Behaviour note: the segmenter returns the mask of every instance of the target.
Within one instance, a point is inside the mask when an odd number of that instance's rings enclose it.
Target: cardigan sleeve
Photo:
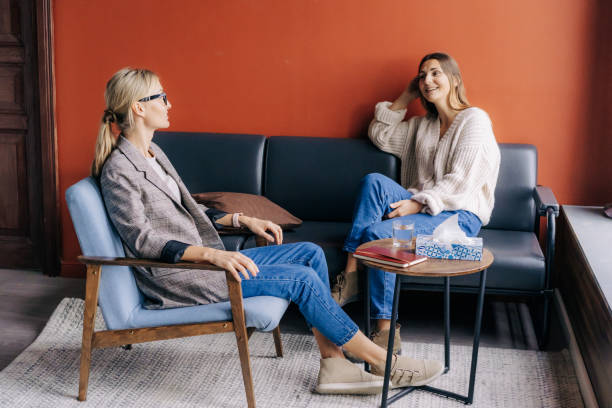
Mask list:
[[[481,189],[486,186],[490,186],[494,189],[497,179],[499,164],[499,150],[493,134],[490,121],[482,117],[471,117],[460,132],[456,150],[449,159],[450,163],[445,167],[449,170],[430,188],[417,192],[411,198],[425,205],[424,211],[432,215],[436,215],[443,211],[461,210],[469,207],[469,203],[474,202]]]
[[[386,101],[377,103],[374,117],[369,126],[368,133],[369,137],[373,144],[381,150],[394,155],[402,159],[404,154],[405,146],[409,145],[412,134],[411,130],[414,124],[415,117],[407,121],[403,121],[407,110],[404,109],[397,111],[390,110],[391,102]]]

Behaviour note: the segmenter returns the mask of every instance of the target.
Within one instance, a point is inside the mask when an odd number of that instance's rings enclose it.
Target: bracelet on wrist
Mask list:
[[[232,226],[235,228],[240,228],[241,226],[239,221],[239,217],[244,214],[242,213],[234,213],[232,216]]]

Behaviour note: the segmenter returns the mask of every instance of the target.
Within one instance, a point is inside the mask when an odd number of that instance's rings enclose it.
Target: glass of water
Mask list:
[[[412,246],[414,227],[414,223],[406,222],[408,221],[394,220],[392,226],[393,224],[393,246],[396,247],[409,250],[412,250]]]

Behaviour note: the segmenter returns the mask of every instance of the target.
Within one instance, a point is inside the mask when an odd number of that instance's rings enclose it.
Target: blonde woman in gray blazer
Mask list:
[[[106,105],[97,139],[95,156],[92,166],[92,175],[99,178],[102,193],[109,215],[121,238],[128,256],[157,259],[169,262],[187,261],[209,262],[226,270],[241,284],[244,297],[268,295],[289,299],[297,304],[312,330],[321,352],[320,369],[316,392],[333,394],[340,393],[369,394],[381,392],[383,383],[382,377],[368,373],[344,358],[342,348],[370,363],[377,372],[383,373],[386,351],[369,340],[331,297],[326,260],[321,249],[312,243],[282,244],[283,237],[281,228],[272,222],[236,214],[226,214],[196,203],[164,153],[152,140],[155,129],[169,127],[168,112],[172,107],[157,76],[149,70],[125,68],[116,73],[107,83],[105,95]],[[137,283],[145,298],[147,308],[166,308],[218,302],[228,300],[225,274],[215,271],[182,270],[159,268],[133,268]],[[443,372],[441,362],[413,359],[407,356],[395,356],[392,371],[392,383],[398,387],[421,385],[430,382]],[[242,226],[278,245],[235,251],[226,251],[214,225],[220,228],[227,226]]]

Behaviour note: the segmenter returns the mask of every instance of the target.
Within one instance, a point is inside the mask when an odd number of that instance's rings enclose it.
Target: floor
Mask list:
[[[5,367],[34,340],[41,331],[54,309],[64,297],[77,297],[84,298],[85,282],[81,279],[42,276],[38,271],[0,269],[0,357],[0,370]],[[511,299],[486,296],[480,345],[492,347],[524,349],[537,349],[537,344],[534,330],[527,304]],[[400,315],[401,333],[403,341],[443,343],[443,305],[441,293],[411,292],[403,292],[400,302]],[[472,343],[476,296],[467,294],[451,294],[451,341],[456,344],[468,345]],[[292,304],[281,323],[281,331],[302,333],[308,330],[302,317],[296,307]],[[556,350],[566,347],[563,340],[557,319],[553,314],[552,318],[550,342],[547,349]],[[345,310],[358,324],[363,325],[362,304],[358,302],[345,306]]]

